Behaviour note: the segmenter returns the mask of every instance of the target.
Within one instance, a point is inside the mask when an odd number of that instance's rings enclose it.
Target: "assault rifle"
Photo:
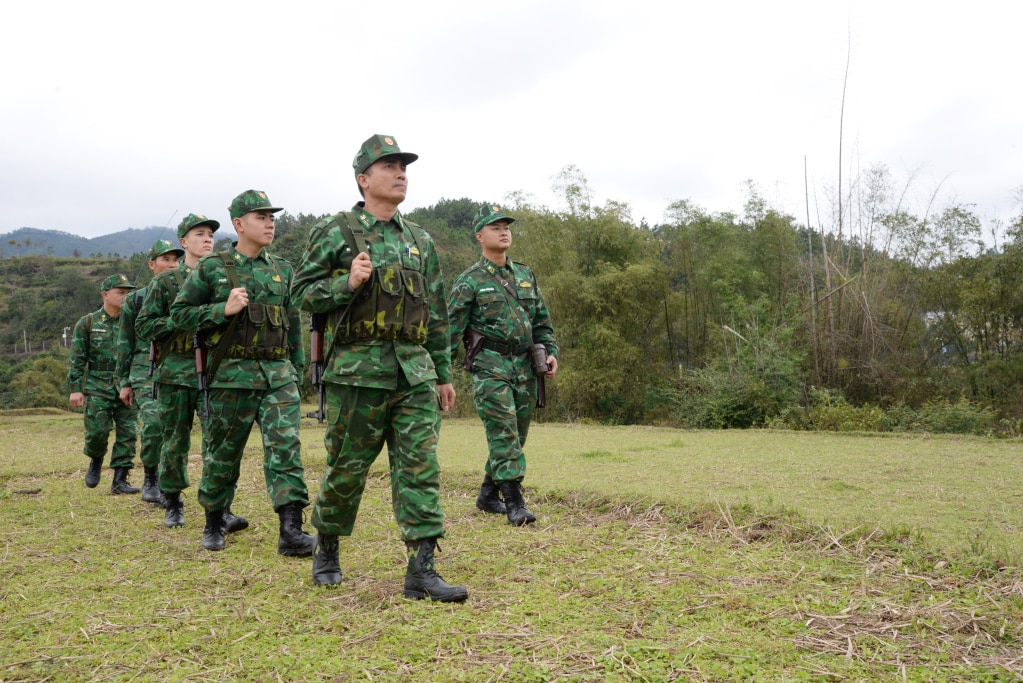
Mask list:
[[[324,338],[327,316],[322,313],[313,313],[310,318],[310,345],[311,367],[311,383],[318,388],[318,411],[307,413],[306,417],[316,418],[319,423],[323,423],[325,419],[325,385],[323,381],[324,363]]]
[[[195,365],[198,378],[199,388],[203,396],[203,406],[202,410],[198,412],[200,418],[205,419],[209,418],[210,414],[209,381],[207,370],[207,365],[208,351],[205,344],[206,334],[198,331],[194,334],[195,358]]]

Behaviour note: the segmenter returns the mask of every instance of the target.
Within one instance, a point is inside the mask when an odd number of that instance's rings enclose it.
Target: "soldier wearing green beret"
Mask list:
[[[201,214],[189,213],[178,225],[177,236],[184,253],[184,260],[179,262],[178,267],[154,277],[136,322],[136,332],[139,338],[157,342],[158,353],[154,379],[157,386],[159,420],[162,425],[162,445],[160,455],[158,479],[160,488],[167,501],[164,524],[169,528],[182,527],[185,521],[181,492],[190,486],[187,468],[191,445],[191,433],[201,400],[195,363],[194,329],[172,329],[168,311],[185,280],[201,259],[213,250],[214,234],[221,224]],[[229,506],[224,512],[227,533],[248,528],[248,520],[232,513]],[[204,428],[202,452],[204,462],[207,452]]]
[[[448,306],[452,350],[457,349],[467,328],[483,335],[482,344],[471,365],[475,407],[485,426],[489,450],[484,480],[475,504],[479,509],[491,513],[507,515],[508,523],[519,526],[535,522],[535,516],[526,508],[522,492],[522,482],[527,467],[523,450],[537,399],[537,381],[530,358],[534,343],[545,346],[548,363],[545,377],[553,377],[558,369],[558,349],[549,312],[534,274],[527,266],[512,261],[506,254],[512,244],[512,218],[496,205],[484,204],[477,215],[475,233],[482,250],[482,259],[462,273],[453,286]]]
[[[375,135],[364,142],[352,163],[363,202],[314,226],[292,289],[303,310],[327,317],[323,381],[327,383],[327,427],[324,440],[329,458],[311,520],[318,533],[313,559],[314,585],[340,584],[339,537],[351,535],[370,466],[386,443],[390,465],[393,510],[409,555],[404,585],[405,597],[451,602],[465,601],[466,588],[448,585],[433,568],[437,540],[444,535],[443,514],[439,500],[440,470],[436,452],[440,423],[439,407],[445,411],[454,403],[444,288],[437,250],[429,234],[397,211],[407,192],[406,167],[419,157],[401,150],[392,136]]]
[[[189,276],[170,307],[170,329],[201,331],[211,351],[208,365],[210,414],[205,425],[207,450],[197,498],[207,514],[202,546],[209,551],[225,548],[228,521],[225,515],[234,498],[243,452],[254,422],[259,423],[264,445],[264,472],[267,490],[280,521],[278,553],[290,556],[311,555],[314,539],[302,530],[302,511],[309,503],[301,460],[299,375],[305,364],[300,314],[291,297],[292,265],[266,251],[275,235],[274,214],[282,209],[274,207],[264,192],[248,189],[233,200],[228,210],[239,239],[230,249],[203,257]]]
[[[121,401],[116,373],[116,345],[119,328],[119,317],[125,297],[135,287],[124,274],[115,274],[106,278],[100,286],[104,305],[98,310],[87,314],[77,321],[73,331],[69,360],[67,383],[71,390],[69,402],[72,407],[85,409],[84,421],[85,429],[84,454],[91,459],[85,478],[86,487],[93,488],[98,485],[111,430],[115,431],[115,440],[110,459],[110,467],[115,471],[110,492],[117,494],[136,494],[140,491],[128,482],[128,473],[132,467],[136,448],[137,415],[135,406]]]
[[[117,344],[117,378],[120,389],[119,396],[123,403],[137,406],[141,424],[139,431],[140,442],[139,455],[144,471],[144,479],[142,489],[142,500],[164,507],[167,503],[158,486],[158,470],[162,437],[162,429],[158,414],[153,382],[150,376],[149,345],[135,335],[135,321],[148,290],[148,286],[135,289],[126,297],[122,307]],[[158,240],[150,250],[148,265],[154,276],[177,266],[179,257],[185,252],[167,240]]]

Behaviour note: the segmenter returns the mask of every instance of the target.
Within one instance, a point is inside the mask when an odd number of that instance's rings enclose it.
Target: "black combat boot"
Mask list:
[[[499,482],[499,487],[504,499],[507,510],[508,525],[521,526],[535,522],[536,518],[526,507],[522,493],[521,480],[512,480]]]
[[[233,514],[229,505],[224,511],[224,517],[227,533],[232,533],[243,530],[248,528],[249,524],[248,519],[241,516],[237,516]]]
[[[91,458],[90,461],[89,467],[85,476],[85,483],[88,488],[94,488],[99,484],[102,468],[103,457]]]
[[[406,576],[404,582],[404,597],[419,599],[427,598],[431,600],[442,602],[461,602],[466,600],[468,596],[466,588],[462,586],[451,586],[437,573],[434,567],[434,551],[437,546],[437,539],[432,538],[419,541],[408,543],[409,557]]]
[[[141,497],[143,501],[152,503],[160,507],[166,508],[167,501],[158,486],[158,471],[156,466],[144,466],[144,480]]]
[[[507,510],[505,504],[501,499],[498,487],[489,474],[486,474],[476,501],[476,507],[482,511],[493,514],[506,514]]]
[[[224,520],[223,510],[206,511],[206,522],[203,533],[202,547],[207,550],[214,551],[218,551],[224,549],[226,541],[226,528]]]
[[[164,493],[166,501],[166,510],[164,523],[166,527],[171,528],[180,527],[184,526],[184,516],[183,511],[184,507],[180,497],[180,492]]]
[[[339,544],[337,535],[325,535],[321,533],[316,536],[312,562],[312,573],[314,585],[332,586],[342,583],[342,574],[339,562]]]
[[[277,510],[280,520],[280,531],[278,547],[278,553],[287,556],[307,556],[312,554],[315,541],[314,537],[304,532],[302,528],[302,512],[303,506],[301,502],[295,501],[282,506]]]
[[[114,468],[114,477],[111,486],[111,493],[116,494],[127,494],[132,495],[140,493],[140,489],[133,486],[127,481],[127,478],[130,468],[125,467]]]

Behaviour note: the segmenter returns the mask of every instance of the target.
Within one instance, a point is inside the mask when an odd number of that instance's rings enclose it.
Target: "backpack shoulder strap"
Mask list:
[[[362,228],[358,223],[350,212],[340,212],[335,219],[350,248],[354,254],[363,253],[368,253],[365,238],[365,234]]]

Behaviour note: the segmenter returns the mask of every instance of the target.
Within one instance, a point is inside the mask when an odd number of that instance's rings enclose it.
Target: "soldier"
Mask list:
[[[125,298],[122,308],[117,345],[117,373],[120,399],[128,405],[136,404],[141,421],[139,456],[144,468],[144,482],[142,488],[142,500],[165,508],[166,501],[158,486],[158,470],[162,440],[162,429],[158,414],[148,345],[135,336],[135,321],[149,287],[142,287],[137,289]],[[167,240],[158,240],[150,250],[148,265],[154,276],[177,266],[179,256],[185,252]]]
[[[69,360],[67,383],[71,389],[69,400],[71,406],[77,408],[85,407],[84,423],[85,427],[84,454],[91,459],[85,478],[86,487],[93,488],[98,485],[111,429],[115,430],[115,440],[110,459],[110,467],[115,471],[110,491],[115,494],[138,494],[140,490],[130,485],[127,478],[135,456],[137,412],[135,406],[120,401],[116,376],[116,344],[119,327],[119,317],[125,296],[135,288],[124,274],[115,274],[106,278],[100,286],[104,305],[98,310],[87,314],[77,321],[73,331]]]
[[[311,231],[307,249],[296,275],[293,291],[303,310],[328,315],[324,378],[327,385],[327,428],[324,441],[328,454],[327,467],[313,511],[312,524],[319,531],[313,559],[313,583],[321,586],[341,583],[338,537],[351,535],[369,468],[386,442],[390,466],[393,510],[409,555],[403,593],[406,597],[451,602],[465,601],[466,588],[448,585],[434,569],[434,553],[444,528],[439,496],[440,469],[436,453],[440,422],[439,406],[446,411],[454,402],[444,289],[438,256],[432,238],[420,227],[404,219],[397,210],[407,191],[406,166],[419,157],[401,151],[393,137],[375,135],[364,142],[352,165],[363,201],[347,212],[319,222]]]
[[[470,329],[484,336],[471,365],[475,407],[485,426],[489,450],[484,480],[475,504],[481,511],[507,515],[508,524],[519,526],[535,522],[535,516],[526,508],[521,485],[526,469],[524,447],[537,399],[537,381],[530,359],[534,343],[545,346],[548,363],[545,377],[554,377],[558,367],[558,350],[549,313],[535,276],[529,268],[508,258],[506,254],[512,243],[511,224],[515,221],[496,205],[481,206],[475,225],[475,235],[482,248],[482,259],[460,275],[453,286],[448,306],[452,350],[456,349],[466,330]]]
[[[268,493],[280,520],[279,554],[291,556],[310,555],[314,539],[302,530],[302,511],[308,504],[299,437],[300,399],[297,381],[305,364],[300,314],[291,299],[292,266],[286,261],[265,251],[275,238],[274,213],[283,210],[273,206],[264,192],[249,190],[235,197],[228,210],[239,239],[230,249],[203,257],[181,288],[170,308],[171,329],[199,329],[211,351],[208,369],[210,414],[205,425],[207,450],[197,498],[207,513],[202,546],[208,550],[223,550],[227,531],[225,515],[234,498],[243,451],[254,422],[260,425],[264,447],[264,473]]]
[[[158,390],[159,418],[162,425],[162,442],[159,477],[160,488],[167,501],[164,523],[169,529],[184,526],[184,507],[180,493],[190,486],[187,468],[195,413],[199,411],[201,401],[195,364],[194,329],[176,330],[171,328],[169,310],[182,284],[202,257],[210,253],[214,245],[214,234],[220,225],[218,221],[193,213],[185,217],[178,226],[177,234],[184,251],[184,260],[178,267],[154,278],[136,321],[136,332],[140,339],[156,340],[158,349],[157,364],[154,377]],[[224,511],[226,532],[231,533],[248,528],[248,519],[233,514],[228,506]],[[207,452],[204,428],[202,453],[204,460]]]

